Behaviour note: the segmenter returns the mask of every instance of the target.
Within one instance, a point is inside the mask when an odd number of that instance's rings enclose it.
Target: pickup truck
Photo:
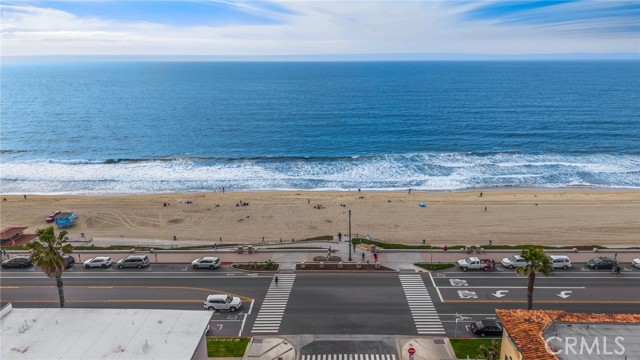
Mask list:
[[[468,257],[470,258],[459,260],[458,262],[458,266],[461,270],[465,271],[470,270],[481,270],[490,271],[495,269],[494,263],[491,259],[480,259],[476,257]]]

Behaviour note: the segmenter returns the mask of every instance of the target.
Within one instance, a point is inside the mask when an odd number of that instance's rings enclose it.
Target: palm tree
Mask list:
[[[38,239],[31,242],[26,246],[31,250],[31,260],[35,266],[38,266],[48,277],[56,279],[60,302],[60,307],[64,309],[64,300],[63,283],[61,277],[66,265],[66,260],[60,255],[71,253],[73,250],[72,245],[67,243],[64,239],[67,234],[67,231],[62,231],[56,237],[53,225],[47,228],[37,230]]]
[[[500,355],[501,345],[494,339],[487,345],[481,344],[478,348],[479,356],[487,360],[498,360]]]
[[[530,247],[532,248],[523,249],[520,256],[524,258],[528,262],[527,266],[516,268],[516,275],[524,275],[528,277],[527,300],[528,305],[527,309],[531,311],[533,303],[533,294],[536,275],[539,272],[548,277],[552,269],[552,264],[550,258],[545,253],[543,249],[538,247]]]

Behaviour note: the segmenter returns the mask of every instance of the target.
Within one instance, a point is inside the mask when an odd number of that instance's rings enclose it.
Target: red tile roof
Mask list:
[[[26,229],[29,227],[7,227],[0,232],[0,241],[3,241],[8,240],[17,235],[21,233]]]
[[[640,314],[606,314],[584,313],[566,313],[565,311],[551,310],[530,310],[515,309],[511,310],[496,310],[496,313],[503,324],[505,329],[520,351],[526,360],[555,360],[559,358],[548,352],[546,348],[546,342],[543,336],[545,329],[553,322],[599,323],[640,323]]]

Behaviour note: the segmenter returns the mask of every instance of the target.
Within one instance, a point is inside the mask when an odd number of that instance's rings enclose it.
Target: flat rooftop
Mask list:
[[[0,359],[45,359],[49,360],[78,359],[134,359],[138,360],[153,359],[192,359],[200,341],[207,329],[212,313],[205,311],[151,310],[145,309],[62,309],[50,308],[44,309],[12,308],[8,306],[2,309],[0,344]]]
[[[636,356],[640,356],[640,324],[602,323],[552,322],[543,334],[544,338],[548,340],[548,344],[557,352],[556,356],[561,360],[618,359],[623,359],[626,354],[629,360]]]

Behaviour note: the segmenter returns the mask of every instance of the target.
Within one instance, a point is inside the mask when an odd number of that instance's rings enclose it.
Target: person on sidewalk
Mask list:
[[[340,232],[339,231],[338,236],[339,242],[341,242],[342,237],[342,233]]]
[[[378,260],[378,254],[376,253],[373,254],[374,260],[377,264]]]
[[[364,263],[365,259],[365,254],[363,250],[362,255],[362,260]]]

